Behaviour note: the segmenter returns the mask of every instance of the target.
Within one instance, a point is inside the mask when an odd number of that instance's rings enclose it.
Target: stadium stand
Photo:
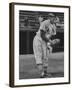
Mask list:
[[[33,54],[33,39],[36,33],[37,32],[40,25],[39,26],[38,16],[41,15],[42,15],[44,19],[47,19],[48,17],[48,13],[50,12],[45,12],[31,11],[20,11],[19,14],[19,53],[22,54]],[[60,21],[61,22],[57,24],[57,35],[54,37],[52,38],[60,38],[60,44],[53,47],[53,52],[57,52],[64,51],[64,13],[62,13],[54,12],[55,15],[59,17]]]

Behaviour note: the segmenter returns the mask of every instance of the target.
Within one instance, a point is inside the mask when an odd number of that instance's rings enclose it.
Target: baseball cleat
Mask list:
[[[47,77],[48,75],[47,71],[46,73],[44,72],[42,72],[40,77],[43,78]]]

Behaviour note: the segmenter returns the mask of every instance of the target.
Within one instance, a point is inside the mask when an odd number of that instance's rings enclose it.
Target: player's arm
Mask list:
[[[56,44],[60,43],[60,39],[55,39],[53,40],[49,40],[51,46],[52,46]]]
[[[46,32],[44,30],[40,30],[41,34],[41,37],[44,41],[49,42],[50,36],[51,35],[47,35],[46,37]]]
[[[45,41],[48,42],[51,36],[50,34],[47,34],[46,29],[46,24],[48,26],[49,25],[49,21],[45,20],[47,21],[42,22],[41,26],[40,27],[41,38]]]
[[[49,53],[52,53],[53,48],[51,47],[53,46],[48,45],[47,47],[49,51]],[[48,44],[48,43],[47,42],[47,44]]]
[[[54,23],[52,31],[52,35],[56,35],[56,25]]]

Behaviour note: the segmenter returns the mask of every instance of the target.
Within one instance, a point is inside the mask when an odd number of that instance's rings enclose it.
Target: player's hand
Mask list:
[[[60,43],[60,39],[55,39],[51,41],[51,45],[54,45]]]

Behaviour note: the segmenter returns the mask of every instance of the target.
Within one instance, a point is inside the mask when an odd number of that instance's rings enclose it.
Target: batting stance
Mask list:
[[[49,52],[52,52],[52,45],[57,44],[55,43],[59,42],[59,39],[51,40],[51,37],[54,35],[56,35],[56,27],[54,23],[55,15],[53,13],[49,13],[48,18],[47,20],[43,21],[40,25],[40,27],[37,33],[36,34],[35,38],[34,36],[33,44],[33,48],[36,62],[38,69],[40,73],[40,77],[45,77],[47,75],[48,61],[48,56]]]

